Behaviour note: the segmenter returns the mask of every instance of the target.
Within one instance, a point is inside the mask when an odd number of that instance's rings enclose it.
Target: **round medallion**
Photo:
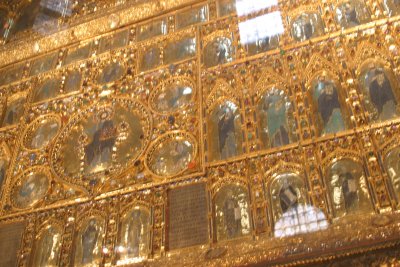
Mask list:
[[[61,122],[59,117],[54,115],[44,116],[40,117],[34,121],[28,126],[24,136],[24,140],[23,144],[26,149],[33,150],[38,150],[43,148],[49,145],[53,140],[57,134],[61,126]]]
[[[15,184],[12,189],[11,197],[13,205],[17,208],[22,209],[26,209],[32,207],[45,197],[50,188],[50,181],[48,173],[44,169],[38,168],[32,168],[23,173],[17,180]]]
[[[194,83],[188,79],[182,78],[180,79],[171,79],[166,82],[161,84],[153,93],[150,98],[151,103],[150,103],[153,110],[159,113],[167,113],[174,112],[183,108],[191,103],[193,98],[195,94],[194,87]]]
[[[154,174],[161,177],[169,177],[177,175],[185,171],[193,161],[195,159],[197,148],[193,137],[188,134],[181,132],[171,132],[173,133],[168,133],[160,137],[152,146],[149,151],[150,152],[147,158],[147,165]]]
[[[151,121],[151,117],[147,110],[139,103],[129,99],[121,98],[116,98],[108,103],[103,103],[99,106],[95,105],[81,111],[78,115],[71,119],[69,123],[58,137],[52,153],[52,165],[55,172],[62,178],[71,183],[86,186],[93,186],[111,176],[115,177],[116,175],[120,174],[140,156],[146,147],[147,140],[150,135]]]

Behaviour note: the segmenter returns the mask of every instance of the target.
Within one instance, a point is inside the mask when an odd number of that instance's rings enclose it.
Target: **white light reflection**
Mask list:
[[[238,16],[244,16],[254,12],[274,6],[278,4],[278,0],[236,0],[236,9]]]
[[[282,237],[291,236],[299,234],[304,233],[314,232],[319,230],[323,230],[328,228],[328,221],[327,221],[324,213],[319,209],[315,207],[308,205],[298,205],[298,206],[285,212],[280,219],[276,222],[274,232],[276,237]]]
[[[256,41],[281,34],[284,32],[284,28],[280,11],[274,11],[276,12],[269,13],[255,18],[250,20],[239,23],[239,27],[240,39],[243,45],[256,42]]]

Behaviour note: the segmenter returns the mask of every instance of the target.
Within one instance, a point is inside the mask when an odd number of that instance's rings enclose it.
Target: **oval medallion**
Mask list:
[[[50,188],[50,183],[48,173],[42,169],[38,168],[34,168],[29,170],[22,174],[20,178],[17,181],[12,190],[12,202],[14,206],[20,209],[24,209],[32,207],[44,198]]]
[[[193,161],[196,155],[196,144],[193,138],[188,134],[181,132],[172,132],[174,133],[169,133],[162,136],[154,143],[150,149],[150,152],[147,158],[147,165],[149,168],[155,175],[163,177],[168,177],[177,175],[185,171]]]
[[[23,145],[24,143],[25,148],[32,150],[36,150],[41,149],[49,145],[53,140],[57,134],[61,126],[61,122],[58,116],[52,115],[40,117],[31,123],[27,128],[25,135]]]
[[[84,110],[78,115],[71,119],[69,123],[58,137],[55,147],[52,154],[52,165],[55,172],[62,178],[72,183],[85,186],[94,186],[100,181],[121,173],[141,155],[146,146],[148,137],[150,136],[151,116],[143,106],[139,103],[129,99],[120,98],[116,98],[108,103],[104,103],[100,106],[94,105]]]

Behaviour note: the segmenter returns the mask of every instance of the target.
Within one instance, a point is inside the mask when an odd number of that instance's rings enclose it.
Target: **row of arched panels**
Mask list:
[[[256,101],[254,114],[259,142],[259,147],[263,149],[278,147],[294,143],[305,137],[299,135],[299,122],[295,115],[305,111],[300,110],[298,103],[294,102],[286,88],[274,86],[264,88],[264,93]],[[349,105],[347,89],[341,87],[341,81],[335,78],[326,71],[322,71],[306,84],[307,94],[306,103],[308,103],[310,112],[309,118],[315,129],[315,135],[320,136],[328,134],[334,134],[351,129],[355,126],[352,117],[352,109]],[[364,61],[358,79],[359,91],[363,96],[363,107],[370,123],[382,122],[397,118],[399,114],[398,104],[400,100],[400,91],[398,79],[392,70],[388,68],[380,61],[372,59]],[[233,98],[226,97],[210,110],[207,120],[209,141],[208,146],[208,155],[211,160],[218,160],[225,159],[245,153],[244,145],[247,140],[243,133],[243,115],[238,102]]]
[[[74,266],[85,266],[91,264],[100,264],[103,254],[114,253],[118,263],[130,263],[140,261],[148,257],[151,250],[151,236],[153,221],[152,209],[145,205],[135,205],[123,210],[119,220],[117,239],[112,253],[105,244],[106,228],[106,219],[104,215],[93,212],[78,217],[72,248],[73,262]],[[308,188],[305,178],[302,174],[293,172],[283,172],[277,174],[270,180],[265,183],[268,211],[271,215],[272,235],[278,237],[289,236],[326,229],[330,220],[324,212],[312,204],[308,195]],[[334,217],[340,217],[352,214],[373,212],[373,204],[371,200],[364,170],[361,164],[351,159],[342,159],[332,163],[326,171],[325,181]],[[237,238],[251,234],[254,226],[248,187],[244,184],[227,183],[217,189],[212,195],[212,206],[214,235],[213,239],[217,242]],[[31,259],[35,266],[56,266],[61,247],[63,227],[53,219],[46,222],[38,231]],[[170,214],[169,216],[182,216],[182,214]]]

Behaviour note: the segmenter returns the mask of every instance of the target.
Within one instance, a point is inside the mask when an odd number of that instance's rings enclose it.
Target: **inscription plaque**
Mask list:
[[[22,222],[17,223],[7,224],[0,226],[0,267],[13,267],[17,265],[17,253],[20,247],[23,232],[25,228],[26,224]]]
[[[203,244],[208,241],[208,231],[207,208],[207,204],[206,187],[204,183],[200,183],[194,185],[186,186],[170,190],[168,193],[168,226],[168,247],[170,250],[175,249],[197,245]]]

